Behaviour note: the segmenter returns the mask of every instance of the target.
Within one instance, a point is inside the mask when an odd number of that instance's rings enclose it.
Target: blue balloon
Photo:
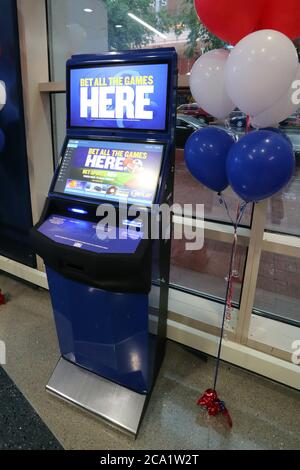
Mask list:
[[[189,138],[185,146],[185,160],[187,167],[194,177],[203,184],[214,191],[221,192],[228,186],[228,180],[226,172],[226,161],[229,150],[234,145],[234,140],[226,131],[219,128],[209,127],[202,129],[196,130]]]
[[[5,145],[5,136],[4,132],[0,129],[0,154],[3,150]]]
[[[293,175],[295,168],[295,155],[289,142],[281,136],[271,131],[260,130],[249,133],[233,146],[229,152],[227,162],[227,173],[229,182],[233,190],[246,202],[256,202],[272,196],[282,189],[289,181]]]
[[[291,140],[286,133],[282,130],[278,128],[268,127],[267,128],[259,129],[262,130],[271,131],[277,133],[277,134],[282,136],[283,137],[289,142],[293,149],[293,145]]]

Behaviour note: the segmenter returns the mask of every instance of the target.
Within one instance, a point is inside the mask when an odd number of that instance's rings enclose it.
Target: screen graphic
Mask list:
[[[143,232],[138,232],[122,228],[115,227],[116,234],[115,238],[100,239],[97,234],[97,226],[95,223],[57,215],[52,215],[39,227],[38,231],[55,242],[97,253],[134,253],[143,237]]]
[[[61,165],[54,189],[55,192],[96,199],[125,202],[131,204],[151,205],[155,197],[163,153],[163,145],[155,144],[86,140],[69,140]]]
[[[168,64],[148,64],[146,65],[100,66],[91,68],[79,68],[70,70],[70,127],[104,128],[115,128],[149,130],[164,130],[166,126]]]

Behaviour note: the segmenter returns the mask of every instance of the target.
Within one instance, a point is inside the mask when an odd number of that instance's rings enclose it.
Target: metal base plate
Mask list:
[[[147,395],[140,394],[114,383],[78,366],[67,361],[61,357],[54,371],[46,388],[48,391],[106,420],[115,426],[119,427],[126,431],[135,435],[137,434],[147,398]]]

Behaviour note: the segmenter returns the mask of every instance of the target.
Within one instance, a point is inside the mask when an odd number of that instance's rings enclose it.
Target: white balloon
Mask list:
[[[282,96],[276,103],[266,110],[256,116],[252,117],[251,120],[253,127],[263,128],[266,127],[275,127],[282,121],[294,113],[300,108],[300,104],[294,103],[292,99],[296,89],[293,88],[293,84],[296,80],[300,80],[300,65],[299,63],[297,73],[292,83],[291,83],[287,93]]]
[[[206,53],[197,59],[192,68],[190,78],[190,88],[193,96],[198,105],[206,111],[206,112],[219,119],[225,119],[235,107],[234,104],[226,92],[224,71],[229,52],[222,49],[217,49]]]
[[[233,48],[227,61],[225,72],[226,88],[229,95],[238,108],[242,111],[251,116],[257,115],[271,106],[283,96],[287,91],[296,74],[298,65],[298,57],[296,49],[294,45],[290,39],[282,33],[272,30],[260,30],[249,35],[244,38]]]
[[[6,103],[7,96],[6,95],[6,87],[4,82],[2,81],[0,81],[0,112],[3,109]]]

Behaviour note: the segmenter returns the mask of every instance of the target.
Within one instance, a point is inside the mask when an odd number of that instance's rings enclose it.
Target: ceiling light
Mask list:
[[[132,13],[128,13],[128,16],[132,18],[134,20],[141,24],[148,29],[153,32],[157,35],[164,39],[167,39],[167,36],[162,33],[144,21],[133,14]]]

